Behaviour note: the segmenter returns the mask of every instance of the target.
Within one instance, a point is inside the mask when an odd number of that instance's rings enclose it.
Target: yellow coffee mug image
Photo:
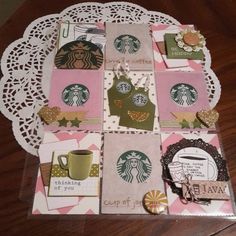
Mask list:
[[[93,156],[93,152],[89,150],[75,150],[71,151],[67,154],[63,154],[58,156],[58,161],[62,169],[68,170],[69,177],[72,179],[79,180],[83,180],[87,178],[88,178],[92,164]],[[66,163],[65,165],[62,158],[66,159]]]

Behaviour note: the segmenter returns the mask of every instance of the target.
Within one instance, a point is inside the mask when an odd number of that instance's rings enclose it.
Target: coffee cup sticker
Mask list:
[[[168,165],[169,171],[173,181],[176,182],[176,186],[179,187],[181,187],[181,184],[180,183],[185,180],[185,173],[183,167],[183,163],[181,163],[177,161],[173,162],[169,164]]]
[[[183,168],[183,164],[179,162],[173,162],[169,164],[168,167],[170,172],[171,178],[172,176],[173,181],[177,181],[180,182],[184,180],[185,178],[185,174]]]
[[[178,155],[179,163],[180,161],[183,165],[184,172],[193,176],[200,180],[203,179],[208,179],[208,159],[203,156],[190,153],[191,154],[186,153],[188,154],[182,154]]]
[[[68,170],[69,176],[72,179],[79,180],[83,180],[87,178],[88,178],[92,163],[93,155],[93,154],[91,151],[87,150],[75,150],[70,152],[66,155],[63,154],[58,156],[58,161],[62,169]],[[66,163],[64,163],[62,158],[66,159]]]
[[[217,174],[217,167],[211,156],[203,150],[199,148],[185,148],[183,151],[178,153],[174,158],[174,160],[178,160],[179,162],[183,164],[183,168],[185,175],[189,174],[191,175],[193,179],[200,180],[216,180]]]
[[[57,53],[55,57],[55,64],[58,69],[99,69],[101,66],[103,62],[103,54],[101,49],[96,45],[90,42],[86,41],[73,41],[62,46]]]

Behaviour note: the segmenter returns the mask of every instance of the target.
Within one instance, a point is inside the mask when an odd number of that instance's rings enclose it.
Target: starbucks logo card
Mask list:
[[[114,65],[120,61],[128,63],[131,70],[153,70],[153,61],[152,42],[151,37],[149,33],[149,26],[146,24],[122,24],[106,23],[106,36],[107,40],[106,47],[106,59],[105,66],[107,70],[113,69]]]
[[[51,108],[56,107],[60,109],[60,113],[55,121],[45,128],[52,130],[56,129],[65,130],[82,130],[86,129],[91,130],[100,130],[102,123],[102,101],[103,93],[102,72],[98,71],[69,70],[68,70],[54,70],[52,74],[51,85],[50,89],[49,102],[48,106]]]
[[[148,134],[119,134],[105,133],[104,140],[104,156],[103,173],[102,196],[101,211],[105,214],[145,214],[147,213],[143,207],[143,198],[146,193],[154,189],[164,192],[164,185],[161,176],[161,169],[160,160],[161,156],[160,151],[160,135]]]
[[[208,99],[208,95],[206,87],[206,83],[204,78],[204,74],[200,72],[193,72],[189,73],[183,72],[159,72],[156,76],[157,85],[156,87],[161,129],[164,131],[173,131],[180,130],[184,131],[189,130],[203,130],[209,129],[202,124],[197,117],[197,112],[201,110],[206,110],[210,108]],[[215,126],[208,128],[214,130]]]

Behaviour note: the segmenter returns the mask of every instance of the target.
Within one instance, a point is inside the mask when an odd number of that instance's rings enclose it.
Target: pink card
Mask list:
[[[67,118],[64,120],[62,119],[55,124],[54,123],[46,127],[50,130],[58,129],[63,130],[101,130],[102,124],[102,113],[103,81],[102,83],[103,73],[100,71],[76,70],[59,70],[54,70],[52,74],[51,85],[49,99],[49,107],[59,107],[61,110],[61,112],[77,112],[78,117],[73,120]]]
[[[178,130],[206,130],[206,127],[201,124],[196,117],[196,112],[197,112],[203,109],[210,109],[204,76],[204,74],[199,72],[194,72],[190,73],[184,72],[160,72],[155,74],[157,83],[156,89],[157,89],[158,104],[161,130],[167,131]]]
[[[202,68],[201,61],[196,60],[178,59],[167,59],[165,55],[166,54],[163,54],[158,46],[158,43],[164,43],[164,35],[167,33],[177,33],[187,28],[194,28],[194,26],[192,25],[174,25],[156,24],[151,25],[153,41],[154,61],[154,66],[156,71],[202,71]]]
[[[161,136],[162,146],[162,151],[165,158],[171,159],[171,155],[167,155],[168,147],[172,146],[171,150],[173,151],[173,157],[172,161],[176,161],[187,164],[184,169],[184,171],[189,169],[193,171],[193,178],[204,180],[221,181],[225,174],[228,174],[222,172],[222,166],[221,162],[223,163],[221,155],[221,150],[218,138],[216,134],[191,134],[175,133],[167,134],[163,133]],[[207,205],[190,202],[187,204],[182,203],[178,195],[172,192],[172,188],[166,183],[166,189],[168,200],[168,209],[170,215],[193,215],[216,216],[230,216],[234,215],[234,205],[230,191],[228,186],[226,191],[229,196],[231,196],[230,200],[211,200],[209,204]],[[203,140],[198,143],[197,147],[190,146],[180,149],[180,142],[183,138],[194,141]],[[214,152],[215,154],[216,150],[219,154],[217,155],[211,154],[211,151],[207,150],[212,144]],[[195,157],[187,163],[188,158],[187,160],[186,156]],[[177,149],[174,149],[174,144],[179,143]],[[183,158],[183,152],[186,155]],[[203,168],[205,164],[207,168]],[[209,145],[205,145],[206,142]],[[202,163],[196,163],[200,161]]]

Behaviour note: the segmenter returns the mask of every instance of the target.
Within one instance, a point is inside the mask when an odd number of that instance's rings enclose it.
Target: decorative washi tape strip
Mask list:
[[[61,168],[59,164],[56,164],[52,165],[51,173],[51,177],[68,177],[68,171]],[[99,177],[99,164],[92,164],[91,169],[89,175],[89,177]]]

